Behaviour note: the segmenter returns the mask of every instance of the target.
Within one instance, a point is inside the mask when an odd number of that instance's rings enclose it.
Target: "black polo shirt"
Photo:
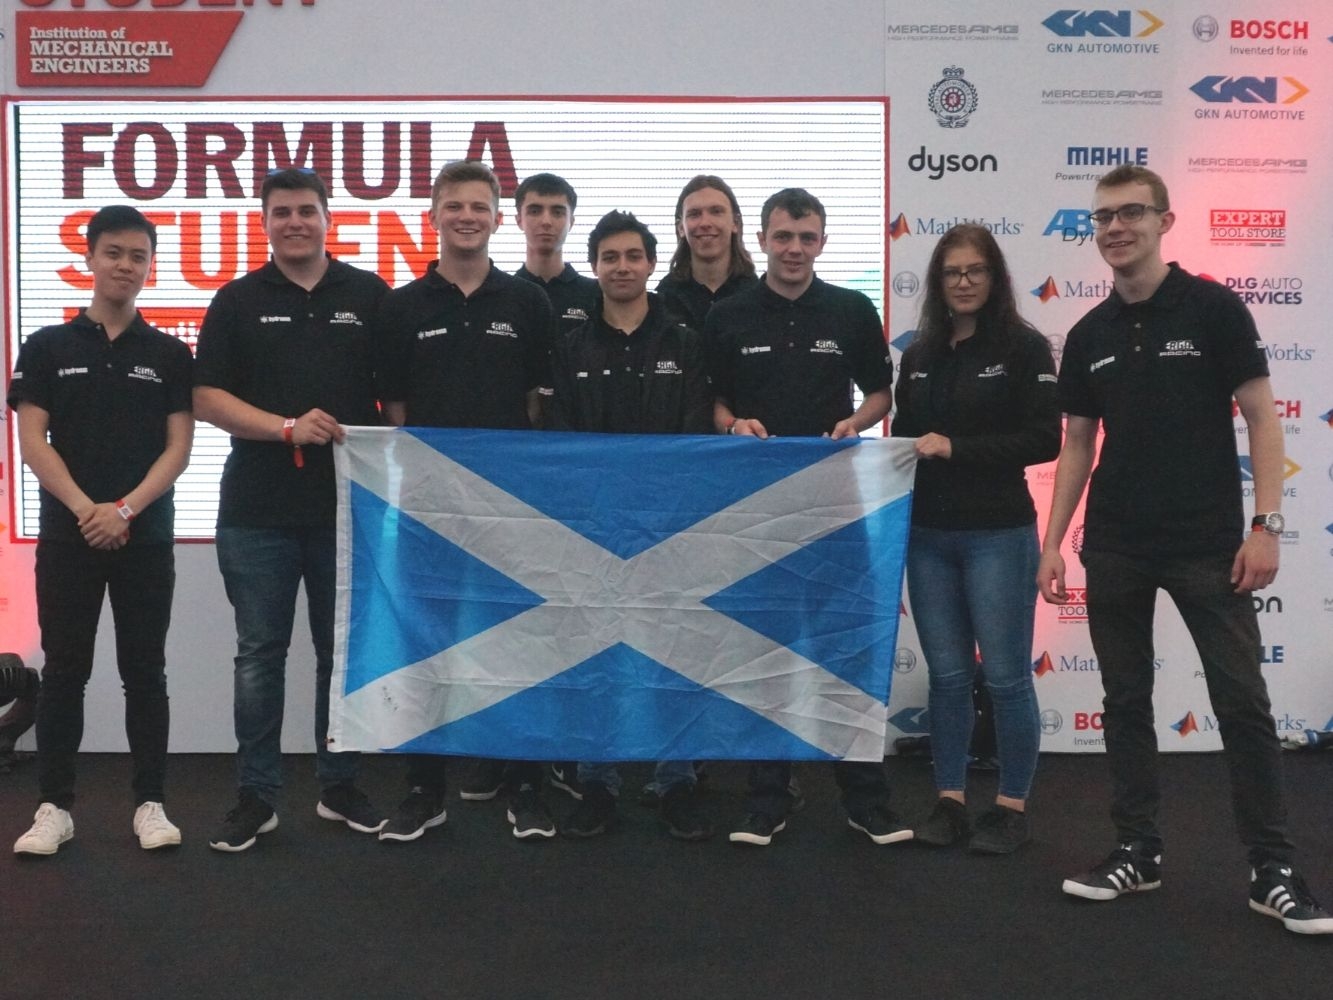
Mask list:
[[[1203,554],[1236,549],[1244,530],[1241,484],[1232,411],[1233,390],[1248,380],[1269,375],[1267,360],[1252,317],[1237,295],[1221,285],[1186,273],[1174,261],[1165,280],[1147,301],[1127,305],[1115,291],[1080,320],[1067,336],[1059,380],[1059,402],[1065,413],[1101,420],[1105,435],[1087,500],[1083,548],[1137,554]]]
[[[407,424],[414,426],[526,429],[531,426],[527,408],[527,392],[549,383],[549,345],[554,335],[554,319],[548,296],[534,284],[502,272],[492,264],[484,283],[468,297],[439,273],[434,261],[425,275],[387,295],[376,326],[383,353],[379,374],[381,399],[406,404]]]
[[[712,410],[713,396],[706,369],[706,358],[701,334],[667,316],[659,297],[649,294],[649,313],[638,328],[628,334],[608,325],[600,314],[563,338],[553,358],[555,393],[552,425],[555,429],[615,433],[713,433]]]
[[[656,291],[662,298],[667,311],[678,321],[697,330],[703,330],[707,315],[713,304],[757,284],[759,279],[753,275],[732,275],[715,292],[692,277],[678,278],[668,274],[657,284]]]
[[[951,458],[923,460],[916,465],[912,518],[913,525],[950,530],[1005,529],[1035,523],[1036,509],[1026,483],[1025,467],[1054,460],[1061,447],[1061,418],[1056,396],[1055,366],[1048,342],[1038,331],[1022,326],[999,332],[982,323],[972,337],[931,353],[920,340],[908,346],[900,361],[891,432],[894,437],[915,438],[933,432],[950,438]]]
[[[558,336],[578,328],[595,316],[600,295],[600,289],[596,280],[578,273],[571,264],[566,263],[562,272],[548,282],[528,270],[525,265],[515,272],[516,277],[532,283],[545,291],[554,311]]]
[[[197,345],[195,385],[220,388],[261,410],[295,418],[317,407],[347,425],[375,425],[381,422],[376,404],[371,336],[373,318],[389,286],[377,275],[330,258],[326,273],[310,292],[288,279],[273,261],[219,288],[206,314]],[[221,483],[219,527],[290,527],[335,524],[333,445],[302,447],[303,466],[296,467],[292,448],[279,441],[249,440],[233,436]]]
[[[714,390],[738,418],[758,419],[772,436],[817,436],[831,432],[835,425],[853,413],[852,382],[866,395],[892,386],[893,369],[880,318],[871,300],[861,292],[830,285],[815,276],[811,286],[794,302],[769,289],[765,281],[714,304],[705,323],[705,338],[712,354]]]
[[[80,488],[96,503],[115,502],[137,487],[166,448],[168,416],[191,410],[191,354],[186,344],[151,327],[139,316],[114,340],[109,340],[103,327],[81,311],[71,322],[39,329],[22,344],[6,398],[10,407],[29,402],[47,412],[49,441]],[[130,534],[130,544],[171,542],[174,537],[173,489],[138,513]],[[40,539],[51,541],[83,541],[74,514],[44,488],[40,492]]]

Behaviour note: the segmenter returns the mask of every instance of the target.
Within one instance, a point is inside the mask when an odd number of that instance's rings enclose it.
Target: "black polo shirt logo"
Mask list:
[[[335,311],[329,321],[330,325],[350,325],[363,326],[362,322],[356,313],[352,311]]]
[[[129,378],[137,379],[154,382],[160,384],[162,380],[153,367],[143,366],[135,366],[128,374]]]
[[[755,354],[767,353],[771,352],[772,347],[768,345],[756,346],[742,347],[739,353],[743,356]]]
[[[1094,362],[1089,367],[1089,374],[1095,373],[1099,369],[1115,362],[1116,358],[1113,354]]]
[[[1191,339],[1179,339],[1167,341],[1157,356],[1162,357],[1202,357],[1201,352],[1195,346]]]
[[[90,370],[86,367],[69,367],[57,369],[57,375],[62,378],[74,375],[87,375]]]
[[[270,315],[259,316],[259,321],[262,324],[277,323],[292,323],[292,316]]]
[[[928,378],[928,373],[924,371],[914,371],[909,374],[909,380],[925,379]]]
[[[440,327],[438,328],[418,331],[417,336],[417,340],[424,340],[439,336],[446,335],[448,331],[447,327]]]
[[[565,310],[562,319],[574,319],[586,321],[589,317],[585,309],[575,306],[571,306]]]
[[[1006,366],[1002,363],[985,367],[976,375],[980,379],[1007,376],[1007,371]]]
[[[661,375],[681,375],[682,371],[674,360],[658,360],[656,364],[656,374]]]
[[[828,339],[817,339],[811,348],[811,353],[824,354],[831,354],[842,355],[843,351],[836,340]]]
[[[500,336],[517,339],[517,335],[512,324],[508,322],[500,321],[492,321],[487,331],[488,335]]]

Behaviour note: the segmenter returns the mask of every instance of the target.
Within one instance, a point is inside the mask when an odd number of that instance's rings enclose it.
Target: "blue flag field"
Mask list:
[[[345,443],[335,449],[338,477],[338,586],[330,733],[332,749],[450,754],[535,760],[802,759],[880,760],[883,752],[915,462],[910,441],[611,435],[436,429],[349,428]]]

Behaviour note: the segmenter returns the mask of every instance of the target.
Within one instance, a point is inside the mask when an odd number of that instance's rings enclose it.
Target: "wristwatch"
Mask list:
[[[1256,514],[1251,521],[1251,531],[1264,531],[1272,535],[1281,536],[1285,526],[1284,516],[1278,511],[1264,514]]]

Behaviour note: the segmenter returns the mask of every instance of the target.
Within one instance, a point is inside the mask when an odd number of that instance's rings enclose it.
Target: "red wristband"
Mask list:
[[[136,515],[124,498],[115,501],[115,506],[118,513],[127,523],[133,521]]]
[[[284,442],[295,447],[293,437],[294,429],[296,422],[296,418],[289,417],[284,420],[282,433]]]

